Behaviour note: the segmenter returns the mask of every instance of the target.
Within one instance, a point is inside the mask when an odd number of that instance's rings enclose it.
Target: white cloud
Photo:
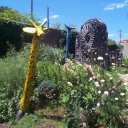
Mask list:
[[[44,18],[43,21],[47,21],[47,18]]]
[[[53,15],[49,17],[52,19],[56,19],[60,16],[56,14],[57,15]]]
[[[103,9],[105,10],[111,10],[109,11],[116,9],[118,9],[128,6],[128,0],[123,1],[125,2],[116,3],[112,3],[108,5]]]
[[[112,37],[116,36],[112,33],[107,35],[109,36],[107,37]]]
[[[57,15],[53,15],[48,18],[52,19],[56,19],[59,18],[59,15],[55,14]],[[47,20],[46,16],[43,20],[43,21]]]
[[[124,36],[128,36],[127,32],[126,34],[125,32]]]

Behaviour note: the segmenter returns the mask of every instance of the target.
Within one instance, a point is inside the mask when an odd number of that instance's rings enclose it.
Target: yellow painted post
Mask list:
[[[26,74],[26,78],[24,86],[23,94],[19,104],[20,106],[20,113],[16,116],[22,116],[19,114],[22,114],[28,111],[30,106],[30,100],[32,93],[32,87],[35,76],[36,66],[38,54],[39,45],[40,39],[44,37],[47,33],[46,33],[48,29],[46,28],[42,28],[46,22],[45,22],[39,26],[38,26],[31,20],[30,19],[31,24],[35,27],[33,28],[23,28],[24,31],[28,30],[26,31],[28,31],[32,30],[33,31],[28,33],[32,33],[34,34],[33,36],[31,50],[29,59],[27,72]]]

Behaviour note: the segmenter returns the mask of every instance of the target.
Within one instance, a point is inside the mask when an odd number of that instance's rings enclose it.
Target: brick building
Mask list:
[[[124,57],[128,58],[128,39],[124,40],[122,40],[120,44],[123,46],[122,52],[123,56]]]

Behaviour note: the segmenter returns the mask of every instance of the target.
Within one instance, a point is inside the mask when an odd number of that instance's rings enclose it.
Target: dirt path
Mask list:
[[[0,123],[0,128],[8,128],[8,127],[7,123]]]

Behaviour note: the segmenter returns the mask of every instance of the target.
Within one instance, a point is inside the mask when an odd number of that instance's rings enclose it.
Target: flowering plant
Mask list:
[[[82,64],[78,62],[74,63],[70,60],[68,60],[68,61],[64,66],[64,70],[67,72],[68,76],[68,80],[67,85],[68,91],[63,93],[65,94],[63,98],[64,104],[65,104],[68,111],[68,115],[67,116],[69,125],[72,121],[73,126],[71,124],[70,127],[78,126],[81,121],[80,118],[81,112],[80,111],[81,108],[85,110],[85,113],[82,113],[88,119],[85,121],[88,126],[101,125],[105,127],[111,127],[118,128],[124,123],[121,117],[124,113],[124,111],[126,108],[126,90],[124,84],[121,80],[117,81],[115,77],[118,77],[116,76],[112,76],[106,71],[100,71],[103,70],[97,67],[93,67],[89,65],[82,65]],[[94,71],[93,68],[97,68]]]

